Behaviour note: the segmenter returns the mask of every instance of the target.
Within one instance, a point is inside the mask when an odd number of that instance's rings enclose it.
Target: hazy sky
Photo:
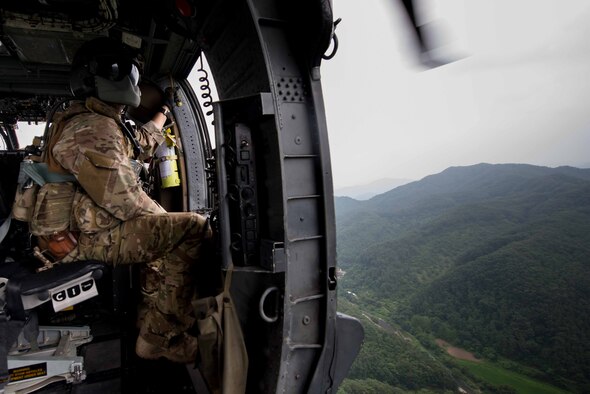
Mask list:
[[[447,45],[448,52],[464,59],[426,72],[417,66],[409,47],[406,21],[394,0],[334,0],[334,15],[343,19],[337,30],[340,46],[335,58],[322,64],[322,76],[330,139],[335,187],[366,183],[384,177],[417,179],[441,171],[450,166],[475,164],[480,162],[501,163],[513,162],[555,166],[561,165],[590,166],[590,3],[586,0],[449,0],[423,1],[423,21],[431,20]]]

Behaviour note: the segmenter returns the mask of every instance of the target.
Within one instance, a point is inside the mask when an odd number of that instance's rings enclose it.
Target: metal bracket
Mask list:
[[[21,332],[16,343],[12,348],[8,357],[8,366],[10,377],[10,382],[5,388],[5,393],[27,393],[35,391],[54,382],[64,380],[68,383],[80,383],[87,377],[84,368],[84,358],[77,356],[77,347],[92,340],[89,327],[54,327],[40,326],[37,338],[38,347],[32,346]]]
[[[260,253],[260,262],[261,266],[273,272],[285,272],[286,268],[286,258],[285,254],[284,245],[282,242],[276,242],[269,240],[261,240]]]

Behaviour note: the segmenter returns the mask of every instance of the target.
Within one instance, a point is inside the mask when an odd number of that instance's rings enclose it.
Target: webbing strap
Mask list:
[[[76,182],[75,176],[70,174],[62,174],[50,171],[46,163],[38,163],[26,160],[21,163],[21,173],[19,176],[19,183],[24,180],[20,178],[26,176],[42,187],[45,183],[55,183]]]
[[[8,229],[10,228],[10,223],[11,221],[10,216],[5,219],[4,220],[4,224],[3,222],[1,227],[0,225],[0,243],[2,243],[2,242],[8,233]]]

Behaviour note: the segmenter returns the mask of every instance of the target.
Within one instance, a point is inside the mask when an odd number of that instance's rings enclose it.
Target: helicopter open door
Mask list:
[[[254,392],[329,392],[338,386],[358,352],[363,335],[359,321],[335,313],[337,289],[333,193],[327,132],[321,87],[320,60],[332,37],[331,3],[327,1],[276,3],[249,1],[229,9],[221,5],[211,8],[198,35],[213,71],[220,99],[215,105],[216,161],[217,168],[221,247],[223,265],[236,265],[232,290],[242,321],[250,359],[248,390]],[[272,363],[280,353],[280,364]]]

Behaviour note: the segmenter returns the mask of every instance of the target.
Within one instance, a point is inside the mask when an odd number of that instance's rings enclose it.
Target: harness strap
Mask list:
[[[19,181],[26,176],[31,179],[40,186],[42,186],[46,183],[55,183],[76,182],[75,176],[71,174],[63,174],[50,171],[46,163],[38,163],[26,160],[21,163],[19,178]]]
[[[10,227],[11,221],[11,216],[9,216],[9,217],[5,219],[3,224],[0,227],[0,243],[3,241],[7,234]]]

